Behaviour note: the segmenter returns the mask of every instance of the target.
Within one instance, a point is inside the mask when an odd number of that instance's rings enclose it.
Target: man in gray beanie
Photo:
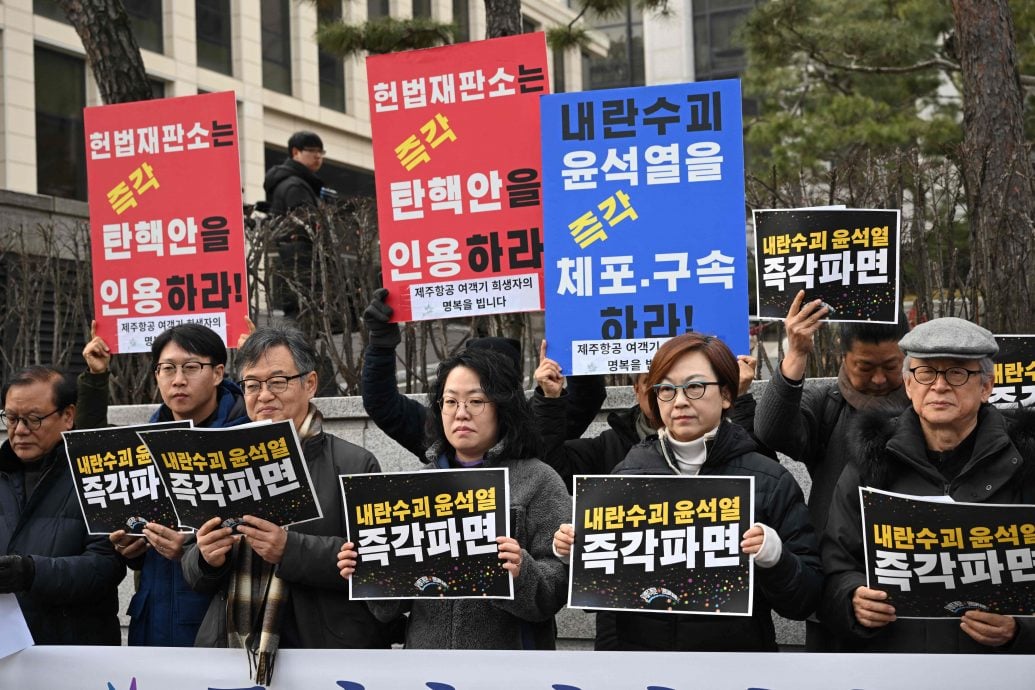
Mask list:
[[[883,652],[1035,653],[1035,618],[1005,616],[989,611],[968,610],[960,619],[898,619],[885,591],[867,588],[858,487],[864,486],[917,496],[946,496],[955,501],[1008,504],[1035,503],[1035,433],[1023,414],[1011,425],[999,411],[987,403],[993,387],[993,357],[999,349],[991,332],[963,319],[948,316],[919,325],[899,342],[904,355],[903,374],[911,406],[897,418],[862,417],[855,426],[849,461],[835,489],[822,550],[824,570],[828,578],[821,617],[842,636],[849,650]]]

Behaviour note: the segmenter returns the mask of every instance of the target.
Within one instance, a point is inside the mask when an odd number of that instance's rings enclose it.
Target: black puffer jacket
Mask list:
[[[32,555],[35,566],[35,577],[29,590],[16,595],[36,645],[120,645],[121,636],[118,618],[118,585],[125,575],[125,568],[106,536],[92,536],[87,533],[63,445],[59,443],[43,460],[41,478],[31,495],[23,499],[25,474],[20,461],[6,440],[0,448],[0,554]]]
[[[320,191],[324,185],[322,180],[301,163],[288,158],[284,162],[269,169],[264,180],[264,187],[270,206],[270,212],[276,215],[283,215],[298,207],[307,205],[315,208],[318,204]]]
[[[950,496],[956,501],[1008,504],[1035,503],[1035,414],[1017,413],[1010,425],[999,411],[986,403],[979,412],[972,456],[952,482],[947,482],[927,458],[925,441],[918,416],[911,408],[895,419],[860,414],[851,431],[849,461],[836,487],[822,547],[823,565],[828,578],[822,606],[822,619],[844,638],[844,651],[982,653],[1001,651],[1035,654],[1035,618],[1017,616],[1018,633],[1012,643],[1002,650],[980,645],[960,630],[958,619],[902,619],[880,629],[863,628],[855,618],[851,600],[856,589],[866,584],[858,487],[865,486],[919,496]]]
[[[622,612],[597,614],[614,618],[617,637],[615,649],[645,651],[776,651],[775,632],[771,614],[773,610],[787,618],[802,620],[812,613],[818,605],[823,586],[817,543],[801,490],[792,475],[779,464],[755,451],[755,444],[745,430],[732,422],[723,421],[713,442],[709,442],[707,459],[701,469],[701,475],[754,476],[754,518],[778,532],[783,545],[780,560],[771,568],[756,568],[753,613],[750,617],[685,614]],[[614,469],[613,474],[678,474],[678,470],[667,462],[659,446],[666,441],[652,437],[631,450],[625,460]]]

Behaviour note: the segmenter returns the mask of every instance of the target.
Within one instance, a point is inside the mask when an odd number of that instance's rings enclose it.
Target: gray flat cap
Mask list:
[[[977,359],[996,355],[999,348],[992,333],[986,329],[966,320],[954,317],[942,317],[920,324],[899,341],[899,347],[908,356],[919,358],[932,358]]]

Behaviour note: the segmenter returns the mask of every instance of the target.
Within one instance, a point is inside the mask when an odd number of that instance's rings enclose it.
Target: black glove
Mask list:
[[[401,341],[401,333],[398,323],[388,323],[393,311],[384,301],[389,291],[385,288],[380,288],[374,291],[371,301],[364,311],[362,317],[368,332],[369,343],[374,346],[394,349]]]
[[[35,573],[35,566],[31,556],[12,555],[0,556],[0,593],[11,593],[20,592],[30,589]]]

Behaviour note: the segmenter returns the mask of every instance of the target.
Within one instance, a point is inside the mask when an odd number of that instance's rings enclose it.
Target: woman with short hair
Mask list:
[[[598,616],[613,617],[616,635],[609,645],[598,645],[597,649],[673,651],[777,651],[771,611],[800,621],[813,612],[819,603],[823,584],[817,543],[800,487],[788,470],[759,452],[747,431],[726,419],[738,391],[739,374],[737,360],[721,339],[696,333],[685,333],[664,343],[653,357],[645,384],[650,392],[649,405],[658,433],[634,447],[611,474],[642,475],[717,475],[754,477],[754,525],[741,536],[740,551],[755,558],[754,600],[751,617],[649,612],[598,612]],[[554,545],[559,555],[568,556],[574,537],[573,527],[566,523],[556,532]]]

